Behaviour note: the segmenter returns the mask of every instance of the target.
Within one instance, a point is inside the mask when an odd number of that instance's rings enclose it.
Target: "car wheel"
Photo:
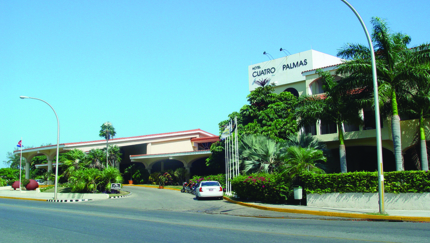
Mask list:
[[[184,193],[185,191],[185,189],[181,189],[181,193]]]

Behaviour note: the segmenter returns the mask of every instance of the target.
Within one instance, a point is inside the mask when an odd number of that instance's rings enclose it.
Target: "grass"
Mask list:
[[[167,188],[180,189],[184,188],[182,186],[178,185],[166,185],[163,187]],[[140,186],[138,185],[150,186],[158,188],[159,185],[149,184],[131,184],[133,185]],[[127,185],[129,184],[125,184],[123,185]]]

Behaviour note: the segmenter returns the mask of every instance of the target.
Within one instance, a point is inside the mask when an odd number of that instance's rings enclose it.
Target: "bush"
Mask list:
[[[0,185],[1,187],[6,186],[7,182],[7,181],[1,178],[0,179]]]
[[[117,183],[122,182],[123,179],[118,169],[113,167],[109,167],[102,171],[95,168],[83,168],[75,171],[71,174],[70,179],[71,191],[74,192],[82,192],[80,193],[89,192],[106,191],[110,191],[110,183]]]
[[[305,191],[308,193],[332,193],[336,192],[340,193],[351,192],[373,193],[378,192],[378,172],[356,172],[333,174],[314,174],[306,172],[300,175],[300,179],[303,183]],[[430,172],[418,171],[399,171],[397,172],[388,172],[384,173],[384,191],[388,193],[405,193],[409,192],[416,193],[430,192]]]
[[[282,177],[278,174],[259,173],[261,174],[242,175],[235,177],[232,181],[232,190],[236,193],[239,198],[254,201],[259,201],[273,203],[284,203],[287,199],[289,191],[290,183],[289,179]]]
[[[197,183],[201,181],[218,181],[224,189],[225,187],[226,181],[225,174],[220,174],[216,175],[200,176],[196,175],[192,177],[194,178],[190,179],[190,183]]]
[[[159,182],[159,180],[160,172],[155,172],[151,174],[150,175],[148,178],[149,183],[150,181],[150,184],[158,184]]]
[[[136,184],[142,184],[148,181],[149,174],[147,170],[134,164],[125,169],[124,174],[124,178],[126,181],[124,182],[128,182],[129,179],[133,180],[133,183]]]
[[[30,183],[30,180],[28,179],[22,179],[21,184],[21,186],[25,187],[26,186]]]

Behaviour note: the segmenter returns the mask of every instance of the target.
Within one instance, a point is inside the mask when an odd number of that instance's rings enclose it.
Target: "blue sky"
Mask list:
[[[0,167],[5,167],[6,154],[14,149],[22,136],[24,146],[37,146],[56,143],[57,132],[55,115],[47,105],[37,100],[20,100],[19,96],[28,96],[42,99],[50,103],[56,111],[60,120],[60,143],[97,140],[101,124],[109,120],[117,130],[117,137],[124,137],[186,130],[199,128],[218,135],[218,123],[226,119],[228,114],[239,109],[245,104],[248,93],[248,65],[269,60],[262,52],[266,51],[276,58],[284,56],[281,47],[293,54],[311,49],[334,55],[345,43],[358,43],[367,44],[363,30],[352,11],[341,0],[325,1],[310,0],[294,1],[277,0],[257,1],[92,1],[4,1],[0,2],[0,82],[1,86]],[[386,19],[392,31],[406,33],[412,37],[411,47],[430,41],[428,9],[430,9],[430,1],[362,0],[349,0],[362,17],[369,29],[371,17],[376,16]]]

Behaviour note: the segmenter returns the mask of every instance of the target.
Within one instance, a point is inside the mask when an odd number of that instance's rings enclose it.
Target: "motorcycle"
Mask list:
[[[184,182],[183,184],[183,188],[181,189],[181,193],[188,192],[187,189],[188,185],[187,182]]]

